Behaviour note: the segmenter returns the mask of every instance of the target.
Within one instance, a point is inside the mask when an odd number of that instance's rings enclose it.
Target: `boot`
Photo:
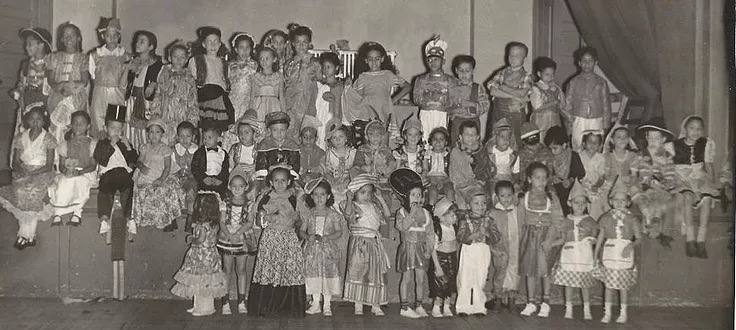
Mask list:
[[[698,252],[695,241],[688,241],[686,242],[685,243],[685,253],[688,258],[690,258],[698,256],[697,253]]]
[[[516,305],[516,301],[515,297],[508,297],[507,300],[506,306],[509,313],[513,314],[517,314],[518,313],[518,309]]]
[[[656,237],[657,240],[660,244],[663,247],[667,250],[672,250],[671,243],[674,239],[670,236],[665,235],[660,233],[660,235]]]
[[[178,229],[178,224],[175,218],[170,224],[164,227],[163,231],[166,232],[171,232],[177,229]]]
[[[573,319],[573,304],[571,303],[565,305],[565,313],[564,318],[567,319]]]
[[[612,315],[612,304],[608,303],[607,302],[604,306],[604,315],[602,319],[601,320],[602,323],[610,323]]]
[[[696,242],[694,247],[695,251],[694,257],[695,256],[702,259],[707,259],[708,257],[706,246],[705,242]]]

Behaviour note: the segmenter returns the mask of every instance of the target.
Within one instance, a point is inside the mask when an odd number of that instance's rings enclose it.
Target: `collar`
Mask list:
[[[572,214],[568,214],[566,218],[573,221],[579,221],[589,216],[585,214],[580,216],[576,216]]]
[[[507,208],[503,206],[500,202],[497,202],[495,206],[495,208],[503,211],[511,211],[515,209],[515,205],[511,205]]]
[[[193,154],[198,148],[198,146],[196,144],[192,143],[189,148],[185,148],[184,146],[179,143],[175,144],[175,151],[176,151],[178,155],[182,155],[186,152]]]
[[[551,85],[541,80],[540,79],[537,83],[537,86],[545,90],[549,88],[550,86]]]
[[[206,152],[211,152],[211,151],[215,152],[219,152],[220,148],[219,146],[211,147],[202,146],[204,147]]]
[[[125,50],[122,46],[118,45],[115,49],[111,51],[104,45],[102,46],[97,48],[97,54],[100,56],[122,56],[125,54]]]
[[[525,67],[521,66],[517,68],[511,67],[513,66],[508,66],[509,71],[513,71],[514,72],[519,71],[524,72],[524,68]]]

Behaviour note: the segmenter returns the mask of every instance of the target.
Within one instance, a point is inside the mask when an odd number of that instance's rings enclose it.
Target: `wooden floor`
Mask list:
[[[0,329],[220,329],[431,329],[557,329],[612,328],[649,329],[733,329],[733,310],[725,308],[688,308],[632,307],[629,311],[629,322],[624,325],[610,325],[605,327],[598,321],[602,314],[601,306],[593,306],[593,314],[597,321],[564,320],[564,306],[553,306],[551,316],[546,319],[535,317],[523,317],[506,313],[490,314],[484,317],[427,318],[418,320],[409,320],[398,315],[398,305],[391,305],[385,309],[387,316],[381,317],[352,315],[352,304],[342,303],[333,304],[334,317],[308,316],[303,319],[275,319],[253,318],[241,315],[198,317],[192,317],[185,311],[192,303],[184,300],[129,300],[123,301],[101,300],[90,302],[65,304],[57,299],[25,298],[0,298]],[[582,312],[579,307],[576,311],[576,317],[580,318]],[[617,317],[617,308],[613,317]]]

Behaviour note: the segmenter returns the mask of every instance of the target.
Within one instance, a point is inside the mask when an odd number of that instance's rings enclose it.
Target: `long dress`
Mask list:
[[[558,199],[554,196],[546,195],[541,199],[527,192],[519,203],[518,214],[518,221],[522,226],[520,243],[519,264],[519,275],[531,277],[546,277],[551,274],[552,267],[558,259],[559,247],[553,248],[548,251],[542,251],[541,244],[552,234],[555,238],[562,234],[563,220],[562,210]]]
[[[123,47],[119,45],[112,51],[103,45],[90,53],[89,60],[89,72],[94,84],[92,91],[90,106],[92,119],[92,125],[95,131],[101,131],[105,124],[105,115],[109,104],[121,105],[125,105],[125,98],[124,94],[127,83],[127,72],[125,63],[131,59],[130,54],[126,52]]]
[[[231,90],[229,96],[234,108],[234,119],[236,124],[250,106],[251,90],[251,77],[257,72],[258,65],[254,60],[240,61],[233,61],[228,63],[228,75],[231,85]],[[222,147],[229,151],[231,146],[238,142],[237,124],[223,134],[222,141]]]
[[[294,225],[297,221],[299,216],[296,210],[296,198],[287,192],[281,194],[274,192],[268,192],[257,201],[256,213],[263,214],[266,222],[260,239],[248,302],[248,308],[250,316],[281,317],[304,317],[306,302],[304,264],[304,259]]]
[[[265,121],[265,117],[268,113],[280,111],[283,111],[279,97],[279,91],[283,86],[283,78],[281,74],[277,72],[267,76],[260,72],[253,74],[252,78],[251,88],[256,89],[253,97],[250,101],[250,107],[256,111],[258,120],[261,121]]]
[[[86,54],[80,53],[69,53],[61,51],[47,55],[47,69],[52,71],[53,80],[58,84],[51,91],[49,96],[47,109],[50,116],[51,126],[49,130],[57,141],[63,140],[63,136],[71,122],[71,114],[78,110],[88,111],[88,97],[86,87],[83,83],[83,79],[87,74],[88,59]]]
[[[62,215],[73,212],[80,212],[83,208],[90,196],[90,188],[97,186],[97,170],[76,176],[68,176],[63,174],[59,174],[55,177],[52,185],[48,187],[48,192],[50,199],[50,203],[54,208],[54,215]],[[90,166],[95,162],[92,156],[97,141],[91,137],[86,135],[74,137],[70,140],[61,142],[57,148],[58,155],[65,158],[65,164],[69,167],[80,169]]]
[[[304,116],[309,116],[316,117],[316,102],[318,89],[317,84],[317,80],[321,72],[321,68],[317,59],[310,54],[306,53],[301,55],[298,54],[292,57],[286,64],[283,71],[284,81],[284,94],[286,111],[292,119],[291,124],[289,128],[290,132],[299,134]]]
[[[326,216],[318,216],[310,209],[302,208],[300,214],[306,223],[306,231],[308,235],[319,235],[323,237],[321,241],[307,240],[304,247],[305,269],[306,294],[310,295],[317,294],[322,294],[326,296],[342,294],[342,286],[339,270],[338,272],[339,259],[341,255],[338,245],[338,240],[324,240],[325,236],[333,235],[343,228],[340,224],[344,221],[342,216],[336,211],[328,208]]]
[[[382,71],[370,72],[372,71],[362,73],[356,80],[353,85],[358,94],[362,96],[362,104],[366,105],[375,114],[371,117],[377,118],[384,124],[388,122],[389,115],[393,114],[393,103],[391,99],[391,91],[394,86],[406,83],[406,80],[399,76],[388,70],[380,70]]]
[[[222,271],[222,266],[221,257],[216,248],[218,229],[217,227],[212,227],[207,223],[194,223],[193,228],[194,236],[203,239],[201,243],[191,245],[185,256],[183,264],[179,270],[174,276],[174,279],[177,283],[172,287],[171,291],[174,295],[185,298],[192,298],[195,296],[210,297],[215,298],[224,296],[227,293],[228,281],[226,274]]]
[[[144,174],[139,168],[132,177],[135,183],[133,197],[132,219],[140,226],[153,226],[160,230],[182,215],[182,210],[186,209],[186,196],[177,179],[170,175],[165,178],[160,186],[153,183],[163,174],[166,159],[171,159],[172,151],[166,144],[161,143],[157,145],[146,144],[141,147],[139,160],[148,167],[149,171]]]
[[[199,117],[197,99],[197,91],[194,77],[189,69],[183,68],[178,69],[169,64],[162,67],[159,74],[156,94],[151,105],[152,116],[157,116],[161,118],[165,125],[162,140],[172,147],[176,142],[176,127],[183,121],[189,121],[196,127],[199,121]]]

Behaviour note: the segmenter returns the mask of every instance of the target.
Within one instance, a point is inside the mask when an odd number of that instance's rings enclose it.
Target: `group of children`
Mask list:
[[[484,86],[474,82],[475,58],[462,54],[453,61],[452,75],[443,71],[447,43],[436,36],[426,44],[424,55],[429,70],[411,85],[396,74],[383,46],[371,41],[360,48],[355,80],[340,77],[342,62],[335,51],[311,56],[312,30],[292,23],[288,31],[270,30],[259,45],[248,33],[235,33],[227,50],[216,27],[200,27],[196,44],[173,43],[166,49],[166,65],[156,53],[157,39],[151,31],[136,31],[132,55],[119,45],[122,29],[118,19],[105,19],[99,31],[104,44],[87,55],[82,53],[80,29],[70,22],[59,27],[57,52],[51,52],[51,34],[40,27],[21,31],[29,58],[22,67],[18,93],[20,121],[13,144],[13,185],[0,189],[0,204],[18,219],[20,226],[15,246],[20,249],[36,244],[36,222],[51,219],[52,226],[61,225],[63,215],[73,213],[67,224],[79,227],[91,187],[98,186],[98,219],[122,273],[125,240],[132,241],[140,225],[172,232],[184,218],[190,246],[171,292],[194,300],[192,316],[215,314],[214,299],[223,297],[222,314],[231,314],[230,298],[236,298],[237,312],[261,316],[332,315],[330,300],[339,297],[355,304],[355,315],[362,315],[364,304],[377,316],[388,301],[386,274],[392,266],[400,273],[401,316],[412,318],[429,316],[423,306],[425,282],[434,301],[432,317],[460,315],[485,314],[488,309],[514,311],[522,275],[526,280],[527,303],[521,314],[548,317],[551,284],[565,286],[566,318],[573,318],[573,289],[582,288],[584,319],[591,319],[589,289],[599,280],[606,286],[603,322],[610,322],[614,289],[620,292],[621,311],[616,322],[626,322],[627,290],[637,282],[634,250],[645,234],[669,248],[666,213],[676,205],[688,257],[707,258],[705,243],[709,213],[718,191],[713,164],[715,145],[705,134],[705,121],[696,115],[685,118],[677,140],[658,117],[636,129],[646,142],[639,152],[627,127],[612,124],[607,82],[593,72],[597,57],[595,49],[585,47],[576,55],[581,72],[570,81],[566,94],[555,80],[556,63],[547,57],[536,60],[534,76],[523,69],[529,49],[516,41],[507,46],[507,65]],[[410,92],[419,112],[400,119],[392,105]],[[393,263],[383,244],[398,232],[401,242]],[[111,216],[117,192],[123,215]],[[91,102],[86,92],[91,81]]]

